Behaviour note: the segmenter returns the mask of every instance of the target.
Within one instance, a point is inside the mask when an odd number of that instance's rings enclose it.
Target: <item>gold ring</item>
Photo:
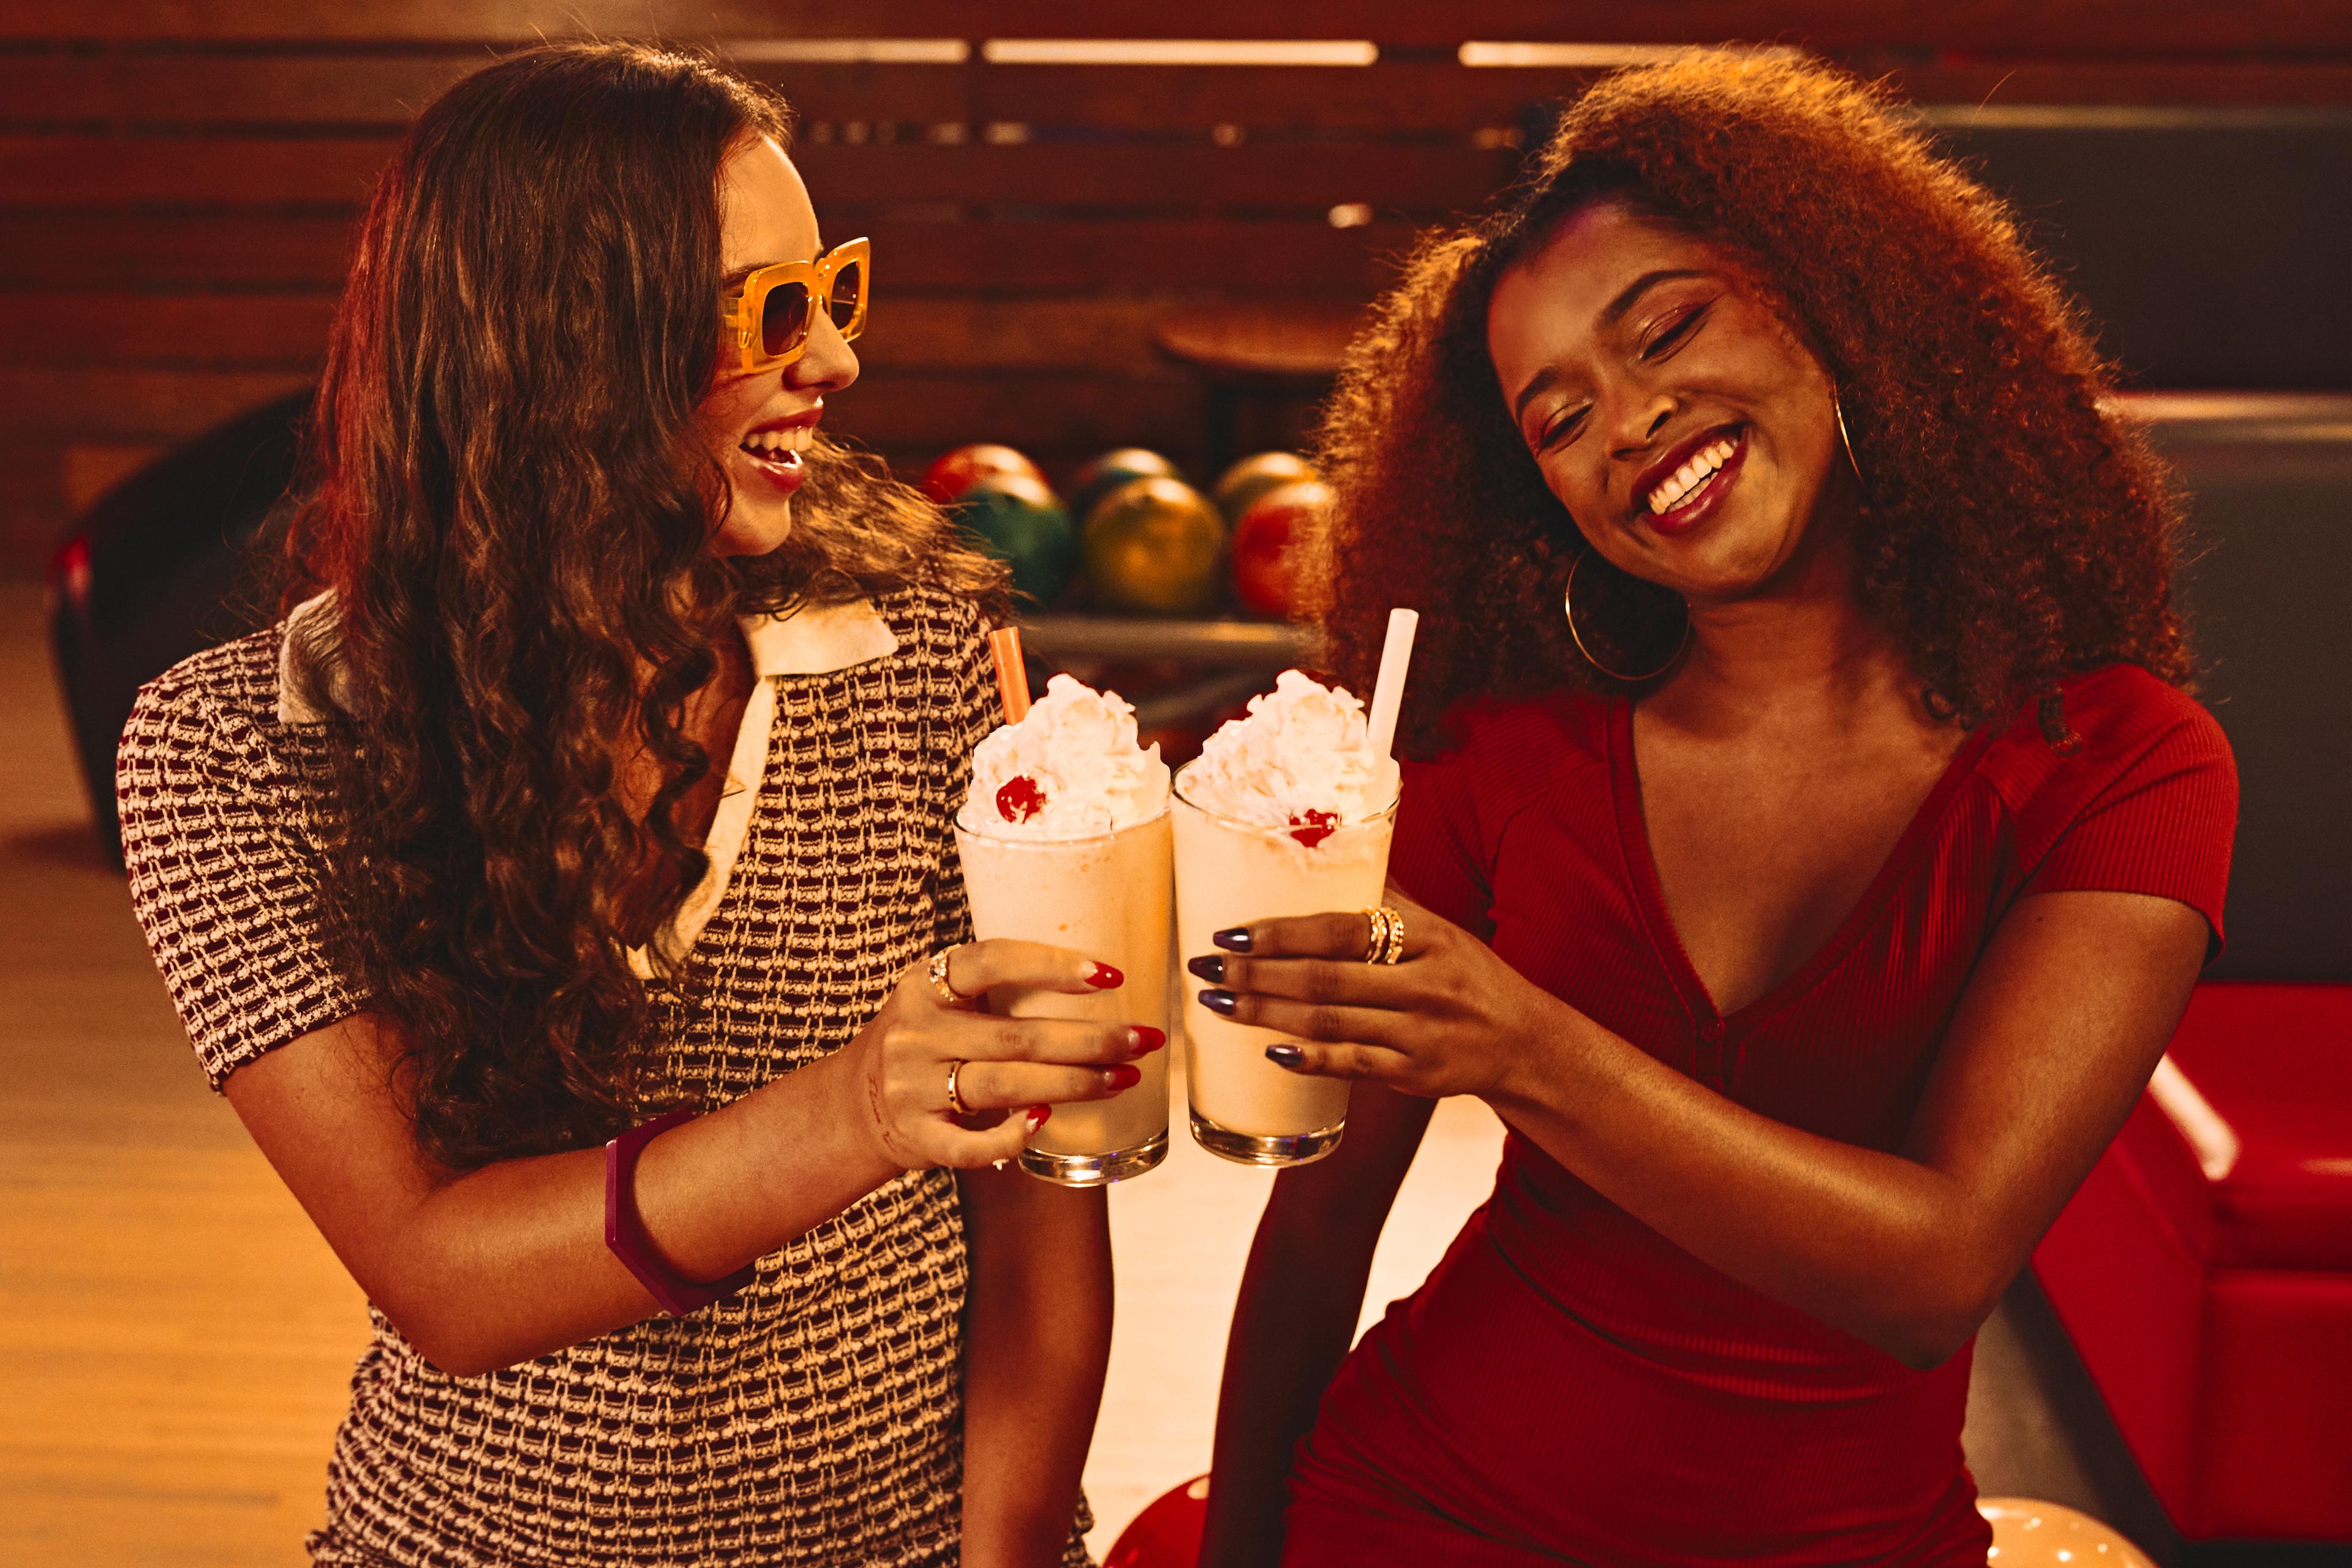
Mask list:
[[[1378,911],[1381,921],[1380,940],[1377,950],[1366,962],[1393,966],[1402,959],[1405,942],[1405,925],[1401,912],[1391,907],[1381,905]]]
[[[948,1104],[952,1113],[960,1117],[971,1114],[970,1109],[962,1100],[960,1093],[959,1078],[961,1068],[966,1064],[962,1059],[950,1061],[948,1073],[947,1092]]]
[[[959,1005],[973,999],[956,991],[949,981],[949,965],[953,948],[941,950],[930,959],[929,966],[929,978],[935,991],[944,1002],[950,1005]]]
[[[1395,912],[1385,906],[1366,908],[1362,911],[1369,922],[1367,945],[1362,961],[1368,964],[1387,962],[1384,954],[1391,942],[1396,921]]]

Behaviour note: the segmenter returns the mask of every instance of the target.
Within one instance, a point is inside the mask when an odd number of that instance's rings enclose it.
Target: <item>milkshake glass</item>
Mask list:
[[[1094,837],[1067,840],[1022,840],[972,831],[959,818],[956,835],[976,936],[1037,942],[1075,950],[1123,972],[1122,986],[1085,995],[1000,986],[988,993],[991,1013],[1016,1017],[1089,1019],[1151,1026],[1166,1032],[1171,917],[1171,822],[1165,810],[1152,820]],[[1167,1153],[1170,1113],[1165,1050],[1139,1058],[1141,1082],[1108,1100],[1060,1103],[1023,1150],[1019,1163],[1032,1174],[1066,1186],[1088,1186],[1119,1180],[1158,1166]]]
[[[1254,921],[1377,906],[1382,899],[1397,798],[1395,765],[1369,747],[1360,704],[1345,692],[1324,689],[1296,672],[1285,672],[1273,696],[1253,700],[1251,717],[1229,723],[1176,778],[1172,808],[1179,950],[1185,955],[1213,954],[1213,932]],[[1236,1163],[1272,1167],[1307,1163],[1336,1149],[1343,1133],[1349,1082],[1297,1074],[1268,1061],[1264,1049],[1291,1037],[1227,1018],[1195,1002],[1183,1009],[1191,1130],[1201,1147]]]
[[[974,752],[972,789],[956,822],[956,838],[976,937],[1032,941],[1073,950],[1123,972],[1121,986],[1084,995],[1007,986],[990,990],[990,1012],[1013,1017],[1082,1019],[1149,1026],[1168,1033],[1172,879],[1167,771],[1155,747],[1138,748],[1131,708],[1114,694],[1094,692],[1066,675],[1056,675],[1020,721],[999,728]],[[1165,1050],[1135,1060],[1141,1081],[1107,1100],[1059,1103],[1019,1156],[1024,1171],[1067,1186],[1095,1186],[1146,1172],[1163,1161],[1168,1148],[1169,1099]]]

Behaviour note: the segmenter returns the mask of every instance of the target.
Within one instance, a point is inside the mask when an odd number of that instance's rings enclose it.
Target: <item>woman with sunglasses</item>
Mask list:
[[[288,534],[288,621],[188,660],[144,689],[123,742],[118,784],[138,912],[207,1072],[368,1295],[373,1331],[333,1454],[318,1563],[1083,1563],[1080,1478],[1108,1352],[1110,1259],[1103,1200],[999,1168],[1055,1102],[1108,1097],[1133,1080],[1153,1030],[986,1018],[970,1000],[997,983],[1082,992],[1121,984],[1083,953],[971,941],[950,827],[973,745],[993,721],[984,621],[1003,609],[1002,574],[877,465],[817,439],[827,399],[853,383],[872,266],[864,240],[824,246],[775,100],[699,61],[624,45],[521,54],[461,82],[423,112],[377,187],[335,329],[313,437],[314,471]]]
[[[1984,1565],[1990,1539],[1959,1445],[1973,1335],[2147,1083],[2220,930],[2237,792],[2227,742],[2184,689],[2191,668],[2171,598],[2168,484],[2145,439],[2101,407],[2108,374],[2002,209],[1864,87],[1813,66],[1718,56],[1623,75],[1591,89],[1494,213],[1423,245],[1344,371],[1327,436],[1339,507],[1318,553],[1323,631],[1342,679],[1369,676],[1399,584],[1423,613],[1391,872],[1403,933],[1370,961],[1362,912],[1253,924],[1193,959],[1211,1006],[1287,1036],[1268,1055],[1296,1071],[1355,1079],[1345,1141],[1328,1162],[1282,1175],[1262,1220],[1228,1346],[1204,1563],[1488,1568],[1544,1563]],[[1349,1349],[1381,1226],[1440,1095],[1481,1096],[1509,1130],[1495,1190],[1419,1289]]]

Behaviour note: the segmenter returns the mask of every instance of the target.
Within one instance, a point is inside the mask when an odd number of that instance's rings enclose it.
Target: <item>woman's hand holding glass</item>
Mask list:
[[[887,1161],[902,1169],[982,1167],[1014,1158],[1053,1104],[1108,1099],[1140,1081],[1135,1060],[1165,1045],[1159,1028],[1087,1021],[998,1017],[981,1010],[992,988],[1012,986],[1083,994],[1122,985],[1120,972],[1066,949],[1016,940],[972,942],[947,950],[943,992],[928,960],[909,967],[886,1005],[850,1044],[871,1132]]]
[[[1477,939],[1390,889],[1385,905],[1402,917],[1402,957],[1392,964],[1366,961],[1375,932],[1365,910],[1258,921],[1244,928],[1236,951],[1192,961],[1193,971],[1232,1001],[1209,1004],[1229,1017],[1292,1037],[1296,1043],[1268,1047],[1267,1057],[1293,1071],[1315,1076],[1370,1079],[1416,1097],[1498,1096],[1538,1031],[1557,1027],[1565,1005],[1522,977]]]

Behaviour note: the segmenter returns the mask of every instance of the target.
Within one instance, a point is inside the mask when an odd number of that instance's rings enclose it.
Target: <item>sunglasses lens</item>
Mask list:
[[[850,262],[840,268],[835,276],[830,296],[830,311],[835,327],[846,335],[856,321],[863,303],[865,275],[862,264]]]
[[[781,285],[772,289],[765,298],[761,323],[761,342],[765,355],[772,357],[786,354],[800,347],[809,328],[810,295],[806,286],[798,282]]]

